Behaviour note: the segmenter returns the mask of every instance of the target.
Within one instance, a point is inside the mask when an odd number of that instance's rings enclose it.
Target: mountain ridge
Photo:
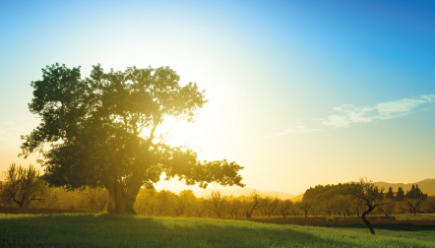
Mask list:
[[[397,192],[398,188],[399,187],[403,187],[402,188],[405,192],[410,190],[413,184],[417,184],[422,192],[429,195],[430,196],[435,195],[435,179],[433,178],[429,178],[413,183],[390,183],[381,181],[379,182],[374,182],[375,185],[379,187],[383,187],[386,192],[390,186],[391,187],[393,188],[393,192]]]

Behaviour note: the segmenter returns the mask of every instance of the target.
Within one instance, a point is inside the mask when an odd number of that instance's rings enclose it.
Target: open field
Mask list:
[[[435,247],[435,227],[421,227],[384,225],[375,227],[377,235],[370,235],[367,228],[358,226],[350,227],[326,227],[291,225],[282,225],[258,223],[247,221],[198,218],[153,217],[98,214],[68,214],[46,215],[20,215],[0,214],[0,247]]]
[[[403,214],[393,215],[395,216],[397,220],[430,220],[435,221],[435,214],[431,213],[420,213],[416,215],[412,214]]]

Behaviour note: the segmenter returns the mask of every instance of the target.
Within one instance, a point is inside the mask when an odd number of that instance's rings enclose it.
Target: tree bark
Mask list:
[[[307,218],[307,213],[308,215],[309,207],[308,209],[304,209],[305,214],[305,218]]]
[[[371,212],[374,208],[371,206],[368,207],[370,208],[366,211],[362,213],[361,217],[364,223],[367,225],[370,230],[371,234],[375,234],[374,230],[370,222],[366,219],[366,215]]]
[[[109,192],[109,196],[110,200],[108,209],[109,213],[124,214],[136,214],[136,211],[134,209],[134,204],[136,200],[137,193],[135,194],[133,193],[137,190],[132,190],[125,192],[125,191],[121,183],[117,181],[110,183],[107,188]],[[139,191],[140,187],[139,185],[137,192]]]

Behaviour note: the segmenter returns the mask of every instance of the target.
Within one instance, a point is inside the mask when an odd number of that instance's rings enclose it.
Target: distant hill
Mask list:
[[[391,187],[393,188],[393,192],[397,192],[398,188],[399,187],[403,187],[402,188],[405,192],[411,189],[412,185],[414,184],[418,184],[418,186],[422,192],[431,196],[435,195],[435,179],[427,179],[414,183],[410,183],[406,184],[402,183],[395,183],[379,182],[375,182],[375,185],[379,187],[384,187],[386,192],[390,186]]]
[[[398,187],[402,187],[405,192],[411,189],[413,184],[418,184],[418,185],[422,192],[431,196],[435,195],[435,179],[426,179],[421,181],[413,183],[403,184],[405,183],[397,183],[377,182],[373,183],[377,186],[385,188],[385,191],[387,191],[389,187],[392,187],[394,192],[397,192]],[[303,192],[297,195],[279,192],[269,191],[263,191],[257,190],[260,194],[262,196],[277,197],[281,199],[289,199],[295,202],[302,201],[303,196],[305,192]],[[229,196],[231,195],[235,197],[244,196],[248,196],[252,193],[254,189],[250,188],[241,188],[237,189],[221,189],[221,194],[225,196]],[[197,198],[209,196],[213,189],[206,189],[194,193]]]
[[[233,195],[235,197],[244,196],[248,196],[252,193],[254,189],[250,188],[242,188],[238,189],[221,189],[220,191],[222,195],[227,196]],[[269,191],[263,191],[257,190],[261,196],[277,197],[281,199],[291,199],[298,196],[295,195],[286,193]],[[196,197],[205,197],[209,196],[213,189],[205,189],[194,193]]]
[[[375,185],[382,188],[383,187],[385,192],[391,187],[393,188],[393,192],[397,192],[399,186],[400,188],[401,186],[405,193],[411,189],[413,184],[417,184],[421,191],[429,196],[434,196],[435,194],[435,179],[424,179],[424,180],[413,183],[406,183],[408,184],[400,183],[396,183],[378,182],[374,182]],[[305,192],[302,192],[297,196],[291,199],[294,202],[302,201],[303,196]]]
[[[291,201],[295,202],[299,202],[302,201],[304,194],[305,193],[302,193],[297,196],[291,199]]]

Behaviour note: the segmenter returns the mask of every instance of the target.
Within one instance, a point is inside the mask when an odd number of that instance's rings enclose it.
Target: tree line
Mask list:
[[[355,216],[360,217],[366,207],[363,201],[360,197],[355,197],[355,189],[358,183],[352,183],[348,184],[325,185],[318,185],[313,188],[307,189],[302,200],[311,214],[315,216],[320,215],[325,215],[330,217],[334,216]],[[393,214],[397,214],[410,213],[414,214],[421,213],[431,213],[435,212],[434,196],[429,197],[420,190],[417,184],[412,186],[411,190],[404,192],[400,186],[396,193],[391,186],[385,194],[384,189],[379,189],[378,198],[379,202],[377,208],[373,210],[376,214],[388,217]]]
[[[303,199],[299,202],[267,196],[262,196],[254,190],[250,195],[236,197],[223,195],[218,191],[214,191],[208,196],[199,198],[190,190],[186,190],[176,193],[166,190],[157,191],[153,188],[141,188],[135,200],[134,209],[138,214],[147,215],[168,216],[205,217],[225,218],[280,217],[286,218],[290,216],[311,217],[360,217],[367,209],[364,200],[355,196],[356,183],[351,184],[319,185],[306,190]],[[73,210],[88,212],[108,212],[110,199],[108,190],[100,187],[83,187],[79,189],[69,190],[64,187],[49,187],[35,167],[31,166],[27,168],[12,163],[8,169],[3,172],[3,179],[0,183],[0,206],[41,208]],[[435,213],[435,197],[424,194],[417,185],[413,185],[411,190],[405,192],[400,187],[395,193],[391,187],[385,192],[380,188],[379,195],[379,204],[370,214],[390,216],[396,214],[413,213]]]

